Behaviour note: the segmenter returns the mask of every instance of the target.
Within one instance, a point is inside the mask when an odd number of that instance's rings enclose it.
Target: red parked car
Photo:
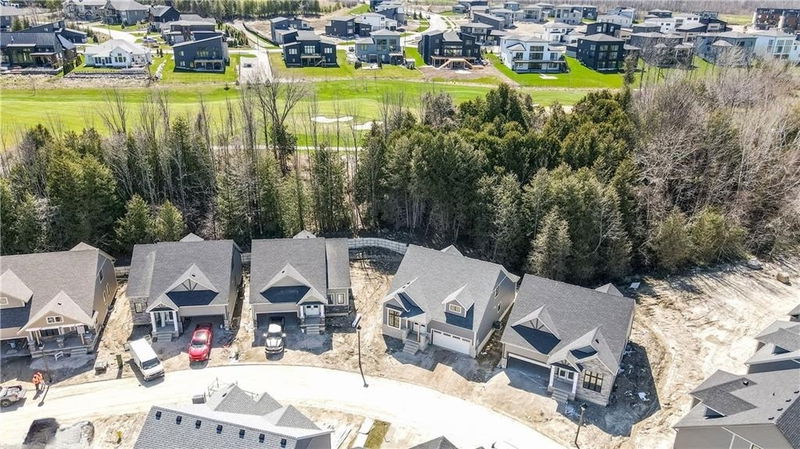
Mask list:
[[[201,361],[205,361],[209,359],[213,338],[213,326],[209,323],[202,323],[197,325],[195,331],[194,329],[188,350],[190,362]]]

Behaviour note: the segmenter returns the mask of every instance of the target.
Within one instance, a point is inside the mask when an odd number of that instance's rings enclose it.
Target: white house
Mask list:
[[[397,20],[387,18],[387,17],[381,14],[373,13],[366,13],[356,17],[356,22],[368,24],[371,26],[371,31],[375,31],[383,29],[396,30],[398,24]]]
[[[566,68],[566,62],[564,56],[567,47],[552,44],[544,39],[527,36],[512,35],[502,37],[500,41],[500,54],[503,64],[517,73],[563,72]]]
[[[624,28],[630,28],[633,23],[633,18],[627,15],[615,14],[607,14],[603,15],[599,15],[596,22],[602,22],[611,23],[619,25]]]
[[[754,53],[758,56],[765,59],[773,59],[788,60],[796,63],[800,61],[800,41],[796,40],[794,35],[783,31],[779,29],[775,28],[764,31],[758,31],[753,33],[756,37],[754,48]]]
[[[652,24],[656,24],[661,27],[660,32],[663,33],[670,33],[674,32],[679,28],[685,25],[700,24],[700,17],[695,14],[676,14],[672,17],[664,18],[655,17],[646,19],[644,23]]]
[[[101,44],[87,47],[84,54],[86,58],[85,65],[92,67],[122,68],[139,67],[147,65],[153,60],[149,49],[120,39],[112,39]]]
[[[544,31],[537,36],[548,42],[553,43],[561,43],[566,42],[566,36],[574,31],[575,26],[564,23],[556,22],[549,22],[544,25]]]

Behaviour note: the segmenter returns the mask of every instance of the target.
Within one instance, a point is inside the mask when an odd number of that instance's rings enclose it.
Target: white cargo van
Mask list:
[[[158,377],[164,376],[164,369],[154,350],[146,339],[142,339],[131,341],[129,343],[130,350],[134,363],[138,368],[142,374],[145,381],[148,381]]]

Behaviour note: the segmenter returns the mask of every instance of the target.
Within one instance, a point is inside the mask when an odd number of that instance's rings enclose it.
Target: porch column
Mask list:
[[[325,308],[324,304],[320,304],[320,318],[323,319],[325,318]]]
[[[548,388],[552,388],[554,383],[555,370],[558,369],[554,366],[551,366],[550,368],[550,372],[549,383]]]
[[[573,379],[572,392],[573,399],[574,398],[576,393],[578,382],[578,380],[580,373],[576,371]]]
[[[152,331],[155,332],[156,332],[157,328],[155,316],[155,313],[153,312],[149,312],[151,320]]]
[[[177,335],[179,333],[178,328],[178,324],[177,313],[176,311],[172,311],[173,321],[174,331]]]

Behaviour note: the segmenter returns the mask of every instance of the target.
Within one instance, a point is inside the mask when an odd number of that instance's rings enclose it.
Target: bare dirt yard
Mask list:
[[[795,261],[779,264],[765,262],[763,270],[752,270],[742,265],[718,267],[663,279],[644,278],[637,292],[619,286],[624,293],[636,298],[637,306],[631,341],[624,357],[611,404],[608,408],[588,407],[586,427],[581,432],[581,442],[591,442],[591,448],[626,449],[631,448],[668,449],[675,435],[671,427],[692,403],[687,393],[718,368],[743,374],[745,360],[755,348],[753,336],[773,321],[782,318],[800,301],[800,265]],[[355,313],[363,315],[361,336],[363,368],[367,375],[392,378],[422,385],[493,408],[525,423],[567,446],[572,445],[578,414],[574,403],[560,408],[544,393],[547,378],[524,367],[496,368],[500,355],[499,337],[495,336],[477,360],[433,347],[413,356],[402,352],[401,342],[381,336],[381,305],[400,257],[380,253],[369,260],[351,261],[351,276],[355,310],[350,316],[329,320],[326,334],[310,337],[289,328],[284,355],[267,359],[250,321],[250,308],[245,288],[241,309],[242,320],[229,338],[217,331],[209,366],[243,362],[260,362],[319,366],[352,371],[358,371],[357,335],[349,325]],[[94,375],[91,356],[81,368],[72,368],[57,374],[56,382],[79,383],[106,378],[136,375],[122,344],[129,339],[147,333],[147,326],[132,326],[123,287],[119,292],[96,357],[110,362],[107,374]],[[186,353],[189,331],[176,341],[153,343],[169,371],[190,368]],[[390,428],[387,438],[414,445],[432,436],[415,435],[412,430]],[[795,283],[789,287],[775,280],[777,270],[787,271]],[[116,369],[116,354],[121,354],[124,360],[122,372]],[[327,412],[319,412],[323,422]]]

